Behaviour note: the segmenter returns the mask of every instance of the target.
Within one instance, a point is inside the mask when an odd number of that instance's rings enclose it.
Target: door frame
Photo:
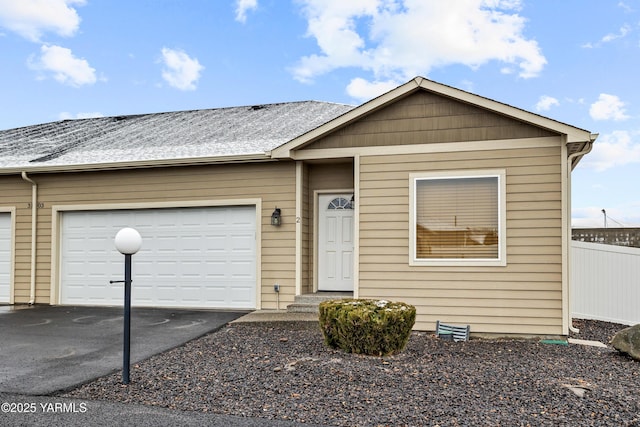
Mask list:
[[[347,189],[314,190],[313,195],[314,200],[313,201],[314,206],[313,209],[313,243],[312,247],[313,251],[313,291],[314,293],[318,292],[319,258],[319,209],[320,211],[319,199],[320,195],[329,195],[333,194],[338,195],[348,193],[352,193],[355,197],[355,192],[353,188]],[[357,264],[356,248],[357,242],[355,241],[357,234],[355,229],[357,222],[357,212],[354,205],[354,228],[353,232],[354,246],[354,266],[353,264],[354,277],[353,290],[355,296],[356,282],[356,273],[355,275]]]

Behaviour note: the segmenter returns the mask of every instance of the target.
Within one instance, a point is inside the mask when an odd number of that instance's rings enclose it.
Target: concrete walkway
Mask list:
[[[263,322],[291,321],[295,322],[308,321],[318,322],[318,313],[294,313],[283,310],[257,310],[240,317],[230,323]]]

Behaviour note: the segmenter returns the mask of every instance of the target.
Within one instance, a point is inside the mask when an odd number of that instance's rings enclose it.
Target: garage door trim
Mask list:
[[[55,305],[61,304],[61,270],[60,261],[61,239],[61,217],[64,212],[73,211],[97,211],[124,210],[186,208],[199,208],[233,206],[255,206],[256,245],[255,249],[256,259],[256,288],[255,293],[256,309],[261,309],[261,258],[261,224],[262,200],[258,198],[245,198],[241,199],[202,200],[190,201],[160,202],[92,204],[72,205],[52,205],[52,242],[56,242],[52,245],[51,266],[50,304]]]
[[[9,261],[8,266],[9,280],[9,284],[8,300],[0,300],[0,303],[6,303],[13,304],[15,300],[14,288],[15,280],[15,229],[16,207],[0,207],[0,214],[9,214],[10,217],[9,222]]]

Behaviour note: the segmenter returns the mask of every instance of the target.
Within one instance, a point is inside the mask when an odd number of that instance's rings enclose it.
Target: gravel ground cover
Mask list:
[[[536,340],[474,340],[456,343],[439,340],[429,333],[414,332],[405,350],[397,355],[384,358],[348,354],[326,348],[315,322],[237,323],[132,366],[130,385],[122,385],[120,372],[107,376],[68,392],[63,396],[97,400],[108,400],[161,406],[183,411],[196,411],[296,421],[300,423],[343,426],[486,426],[567,425],[640,426],[640,364],[612,349],[573,345],[543,344]],[[608,342],[611,336],[626,326],[594,321],[575,321],[581,332],[576,338]]]

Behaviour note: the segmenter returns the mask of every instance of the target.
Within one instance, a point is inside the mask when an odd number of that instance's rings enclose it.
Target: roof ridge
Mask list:
[[[150,112],[142,113],[122,114],[91,117],[75,118],[68,118],[46,122],[37,123],[6,129],[0,129],[0,133],[11,131],[16,131],[27,128],[62,123],[106,120],[111,121],[117,121],[135,118],[159,115],[189,113],[212,111],[218,111],[236,109],[251,109],[255,110],[260,109],[255,107],[262,107],[311,103],[315,103],[329,105],[356,107],[352,104],[328,101],[312,100],[300,100],[298,101],[289,101],[279,102],[250,104],[233,106],[215,107],[195,109]]]

